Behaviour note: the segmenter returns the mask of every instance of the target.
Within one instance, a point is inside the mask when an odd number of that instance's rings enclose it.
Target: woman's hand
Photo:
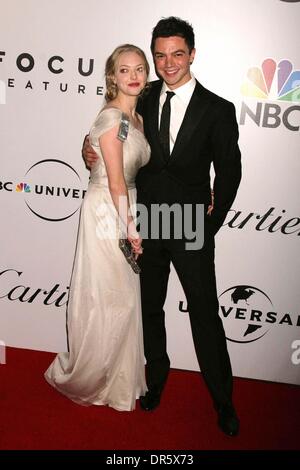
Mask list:
[[[139,255],[140,255],[143,253],[142,242],[142,238],[140,237],[133,239],[129,237],[128,238],[128,239],[131,244],[133,253],[135,254],[135,259],[137,259]]]
[[[139,255],[143,253],[142,243],[142,239],[136,229],[136,227],[132,219],[129,223],[128,228],[128,232],[127,236],[128,240],[131,244],[133,253],[135,254],[135,259],[137,259]]]

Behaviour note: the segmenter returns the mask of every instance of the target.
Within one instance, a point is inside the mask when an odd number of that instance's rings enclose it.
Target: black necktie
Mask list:
[[[169,135],[170,121],[170,117],[171,111],[170,102],[171,98],[176,94],[174,92],[166,91],[167,97],[163,106],[161,116],[159,134],[159,140],[162,146],[166,159],[168,159],[170,155],[170,139]]]

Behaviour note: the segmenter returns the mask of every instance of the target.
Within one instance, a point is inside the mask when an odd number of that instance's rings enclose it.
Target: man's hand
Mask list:
[[[86,137],[85,137],[82,149],[82,156],[84,160],[86,166],[89,170],[94,165],[98,158],[99,158],[97,154],[90,145],[89,141],[89,137],[87,134]]]
[[[211,215],[212,210],[213,212],[214,204],[214,192],[215,191],[211,190],[211,205],[208,206],[207,214],[210,215]]]

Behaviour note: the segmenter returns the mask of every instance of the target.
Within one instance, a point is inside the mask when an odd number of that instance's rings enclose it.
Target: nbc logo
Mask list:
[[[30,186],[26,183],[20,183],[16,185],[16,192],[23,192],[27,193],[31,192]]]
[[[300,70],[293,70],[293,64],[288,60],[284,59],[278,63],[271,58],[267,58],[262,62],[261,67],[252,67],[248,70],[246,79],[241,88],[241,91],[244,96],[253,98],[257,100],[255,109],[242,101],[240,124],[244,126],[247,115],[256,125],[269,128],[277,128],[281,123],[289,130],[298,132],[299,128],[300,94]],[[297,103],[291,106],[282,108],[279,104],[273,102],[275,101],[282,103],[280,104]],[[266,102],[271,100],[272,103]]]
[[[269,58],[263,61],[261,68],[257,67],[253,67],[248,70],[247,76],[248,80],[242,86],[242,91],[243,95],[264,99],[300,102],[300,70],[292,71],[293,67],[291,62],[287,60],[282,60],[277,64],[274,60]]]

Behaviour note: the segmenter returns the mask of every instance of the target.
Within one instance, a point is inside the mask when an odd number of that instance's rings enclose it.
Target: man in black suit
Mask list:
[[[218,424],[222,431],[231,436],[237,435],[239,431],[239,421],[232,403],[232,372],[222,322],[218,314],[218,300],[216,286],[214,260],[214,236],[221,226],[234,200],[241,179],[241,162],[238,144],[238,130],[234,105],[205,89],[191,74],[190,68],[195,56],[193,26],[178,18],[170,17],[159,21],[153,30],[151,48],[159,80],[151,84],[150,92],[142,99],[138,111],[143,115],[145,135],[151,147],[151,157],[149,163],[138,172],[137,182],[138,202],[150,210],[153,204],[178,204],[184,212],[186,205],[193,208],[192,215],[195,220],[201,203],[205,206],[204,228],[204,244],[202,248],[188,250],[185,237],[178,241],[174,235],[176,220],[173,224],[170,238],[144,239],[144,251],[141,261],[141,289],[145,355],[147,363],[146,372],[148,391],[139,401],[143,410],[150,411],[158,407],[170,367],[166,346],[166,332],[163,306],[165,302],[171,261],[174,266],[186,296],[195,350],[201,371],[213,400],[218,416]],[[215,175],[213,187],[214,197],[213,208],[210,212],[211,196],[210,173],[211,163],[214,167]],[[85,159],[89,161],[88,152],[84,150]]]

